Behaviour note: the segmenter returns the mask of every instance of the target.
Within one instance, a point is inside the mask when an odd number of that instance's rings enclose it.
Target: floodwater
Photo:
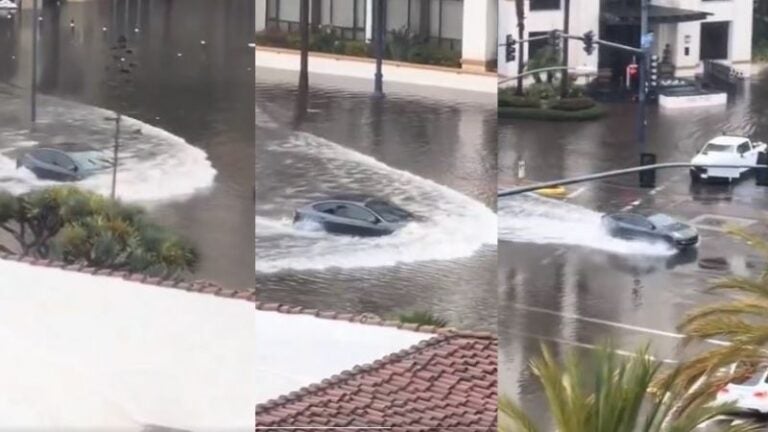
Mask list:
[[[379,101],[370,99],[371,82],[312,75],[307,116],[297,128],[295,118],[297,74],[263,69],[257,70],[256,103],[257,143],[256,187],[256,257],[258,299],[315,308],[358,313],[368,312],[395,319],[398,313],[419,310],[430,311],[458,327],[492,330],[496,328],[496,229],[495,201],[496,127],[494,95],[483,95],[398,85],[386,85],[387,97]],[[345,237],[292,225],[293,210],[316,199],[340,193],[363,193],[381,196],[426,219],[389,236],[366,239]]]
[[[758,236],[768,234],[763,222],[768,205],[768,189],[756,186],[751,175],[732,185],[692,185],[685,170],[658,171],[656,189],[639,189],[636,175],[567,187],[572,196],[564,201],[529,195],[499,199],[500,357],[500,391],[520,401],[545,428],[550,425],[542,391],[528,368],[528,361],[539,354],[542,342],[553,348],[558,357],[573,349],[587,363],[592,348],[607,341],[626,354],[649,342],[656,358],[671,361],[682,355],[676,328],[683,316],[693,308],[724,299],[723,294],[706,292],[713,279],[735,274],[749,276],[765,268],[765,259],[743,242],[724,232],[727,227],[741,225]],[[525,161],[528,180],[544,181],[638,165],[640,149],[635,140],[635,104],[611,105],[609,114],[601,121],[558,125],[529,121],[499,121],[499,184],[515,184],[520,159]],[[756,140],[768,140],[768,76],[756,76],[740,90],[730,95],[728,106],[667,111],[657,107],[649,108],[648,150],[657,154],[659,162],[687,162],[706,141],[722,133],[751,136]],[[662,211],[698,227],[702,240],[696,251],[678,252],[662,244],[614,239],[606,235],[599,225],[602,214],[626,210],[649,214]],[[708,258],[725,258],[724,268],[706,268],[698,263]],[[724,222],[721,226],[704,223],[718,218]]]
[[[25,149],[67,142],[81,143],[103,153],[106,159],[112,160],[115,109],[123,113],[116,192],[120,199],[146,206],[155,220],[194,241],[201,255],[201,265],[194,277],[215,281],[235,289],[251,289],[253,285],[253,214],[252,182],[253,174],[253,49],[247,46],[252,39],[253,24],[241,18],[254,12],[252,0],[183,0],[131,0],[93,1],[63,3],[45,2],[39,23],[37,123],[29,130],[32,37],[32,11],[25,9],[11,15],[0,16],[0,188],[17,193],[51,185],[16,167],[15,157]],[[130,74],[110,72],[114,61],[111,49],[120,34],[126,36],[131,53],[125,56],[132,65]],[[111,172],[103,172],[77,183],[82,187],[107,195],[111,189]]]

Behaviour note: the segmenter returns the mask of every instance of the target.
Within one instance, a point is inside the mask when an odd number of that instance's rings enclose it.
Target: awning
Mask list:
[[[654,5],[649,5],[649,23],[653,24],[674,23],[696,21],[700,21],[706,19],[711,13],[707,12]],[[613,4],[615,5],[605,5],[602,9],[601,18],[605,23],[615,25],[635,25],[640,24],[640,8]]]

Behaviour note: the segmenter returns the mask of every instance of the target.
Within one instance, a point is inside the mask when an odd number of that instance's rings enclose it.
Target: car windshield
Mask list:
[[[762,366],[753,373],[746,375],[741,378],[736,379],[731,382],[733,384],[743,386],[755,386],[761,383],[765,374],[767,369],[766,366]]]
[[[647,218],[657,227],[661,227],[673,230],[682,230],[687,228],[687,225],[683,224],[667,215],[661,214],[657,214]]]
[[[704,153],[713,152],[733,153],[735,149],[735,146],[719,144],[712,143],[708,143],[705,147],[702,152]]]
[[[407,220],[411,218],[411,214],[404,210],[386,202],[377,200],[366,202],[366,206],[381,216],[386,222],[398,222]]]
[[[94,170],[107,167],[110,163],[100,152],[92,151],[86,152],[73,152],[68,154],[79,166],[86,170]]]

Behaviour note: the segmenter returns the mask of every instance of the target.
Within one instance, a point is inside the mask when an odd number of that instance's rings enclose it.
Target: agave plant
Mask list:
[[[574,353],[569,354],[564,363],[560,364],[546,347],[542,347],[542,357],[531,362],[531,368],[543,386],[550,414],[558,432],[688,432],[725,413],[732,407],[728,405],[710,405],[709,399],[702,397],[680,404],[681,398],[688,390],[677,381],[677,370],[668,375],[650,395],[651,386],[661,369],[661,362],[651,359],[647,347],[640,349],[631,357],[620,356],[606,346],[598,350],[592,355],[591,370],[585,370],[583,363]],[[541,430],[520,406],[507,397],[502,397],[499,404],[500,420],[500,429],[505,432],[537,432]],[[728,432],[741,432],[757,430],[756,425],[740,424],[721,429]]]
[[[147,221],[142,210],[134,206],[128,206],[100,195],[70,187],[57,187],[32,192],[19,196],[0,192],[0,228],[13,236],[21,253],[41,258],[54,258],[73,263],[81,262],[93,267],[128,270],[167,277],[193,271],[198,261],[196,250],[186,242],[166,229]]]

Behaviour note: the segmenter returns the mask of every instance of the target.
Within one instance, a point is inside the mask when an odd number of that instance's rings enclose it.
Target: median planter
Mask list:
[[[605,109],[601,106],[596,104],[590,108],[575,111],[547,108],[515,107],[507,106],[498,106],[498,118],[505,119],[520,119],[550,121],[588,121],[600,119],[605,115]]]

